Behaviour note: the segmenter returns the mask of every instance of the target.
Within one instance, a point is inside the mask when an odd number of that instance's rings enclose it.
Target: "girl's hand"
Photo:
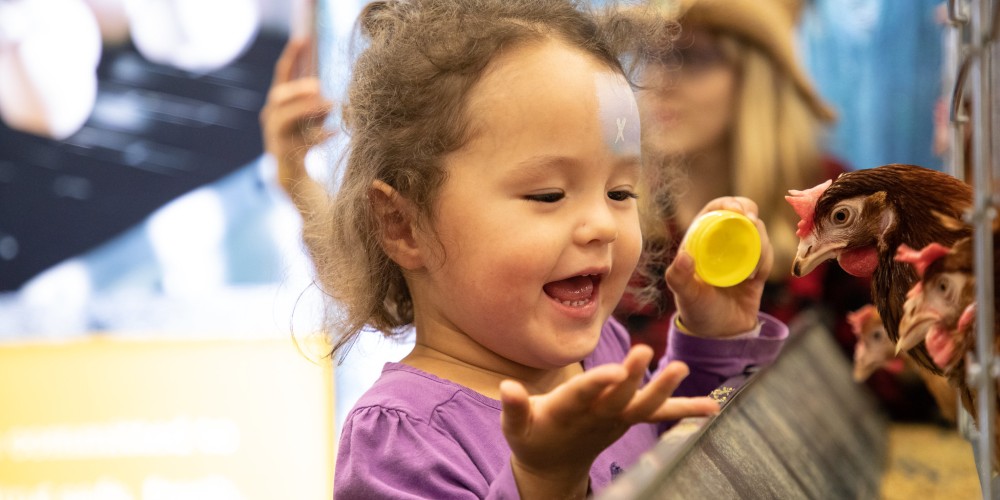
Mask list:
[[[763,289],[772,267],[774,257],[764,223],[758,218],[758,207],[752,200],[742,197],[723,197],[711,201],[700,211],[699,216],[709,211],[723,209],[742,213],[755,223],[761,239],[761,257],[753,274],[743,282],[731,287],[721,288],[707,284],[695,275],[693,259],[682,249],[666,271],[666,282],[674,294],[677,310],[682,323],[687,330],[699,336],[721,338],[749,331],[756,327]]]
[[[305,156],[309,148],[328,139],[332,134],[322,126],[334,105],[322,95],[320,80],[313,76],[297,78],[301,67],[309,64],[310,50],[310,40],[298,38],[290,40],[276,64],[274,75],[265,106],[260,115],[265,150],[276,158],[278,166],[278,178],[284,190],[294,197],[294,190],[299,183],[309,179],[305,167]]]
[[[502,428],[512,452],[512,467],[522,496],[554,497],[556,492],[560,497],[586,496],[589,480],[589,470],[595,458],[606,448],[622,436],[633,424],[678,419],[686,416],[711,414],[720,411],[717,403],[709,398],[669,398],[688,373],[688,367],[682,362],[673,362],[661,371],[645,387],[639,388],[654,353],[648,346],[640,345],[632,348],[623,363],[602,365],[574,377],[546,394],[530,396],[519,382],[505,380],[500,387],[503,406]]]

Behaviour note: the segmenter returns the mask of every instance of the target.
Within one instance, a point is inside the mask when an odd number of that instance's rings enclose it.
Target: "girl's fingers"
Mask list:
[[[630,402],[644,379],[653,356],[653,350],[647,345],[637,345],[631,348],[621,365],[627,374],[626,379],[619,383],[606,387],[594,402],[593,409],[603,414],[611,415],[620,413]]]
[[[723,203],[726,209],[727,209],[741,213],[745,215],[753,221],[758,220],[758,207],[756,203],[749,198],[743,197],[732,197],[724,199]]]
[[[321,94],[319,81],[314,79],[308,79],[298,80],[280,85],[271,89],[265,105],[261,111],[259,118],[262,127],[267,134],[286,126],[291,121],[300,119],[300,115],[315,114],[321,112],[324,118],[333,109],[333,103],[328,100]]]
[[[630,376],[621,364],[606,364],[594,368],[572,378],[548,394],[546,406],[550,409],[553,418],[564,421],[576,418],[581,414],[593,411],[594,406],[604,397],[608,397],[608,389],[621,384]]]
[[[307,77],[284,83],[274,86],[269,92],[267,99],[268,106],[273,107],[279,107],[291,102],[303,99],[318,100],[327,101],[322,92],[322,85],[317,77]]]
[[[321,144],[325,142],[336,135],[336,132],[327,130],[321,127],[312,127],[306,134],[304,139],[307,144]]]
[[[326,101],[302,100],[288,105],[279,111],[281,120],[279,123],[289,124],[302,122],[307,124],[311,121],[316,123],[317,126],[321,126],[323,122],[332,110],[332,104]]]
[[[631,377],[636,375],[641,380],[649,366],[653,356],[653,349],[646,345],[640,344],[631,348],[622,364]]]
[[[711,293],[712,287],[696,276],[694,269],[695,265],[692,257],[686,250],[680,249],[665,273],[665,280],[670,290],[674,292],[676,300],[687,304],[700,302],[705,299],[707,293]]]
[[[727,197],[722,197],[714,199],[707,203],[698,214],[699,216],[711,211],[718,210],[729,210],[744,214],[752,220],[757,220],[759,212],[757,204],[751,198],[732,196]]]
[[[668,399],[659,409],[650,416],[649,421],[663,421],[676,420],[687,417],[713,415],[720,413],[720,406],[716,401],[708,397],[673,397]]]
[[[657,373],[655,377],[638,392],[632,402],[623,413],[629,422],[646,421],[648,415],[652,414],[670,397],[680,384],[683,379],[687,377],[689,370],[685,363],[678,361],[673,361]]]
[[[530,420],[530,402],[528,393],[521,383],[511,380],[503,380],[500,385],[500,392],[502,407],[501,419],[503,432],[507,435],[511,435],[518,436],[523,434],[528,427]]]
[[[577,401],[584,402],[589,406],[592,402],[604,393],[609,386],[619,384],[628,379],[629,374],[622,365],[614,364],[609,364],[596,367],[572,378],[555,391],[564,392],[572,395]]]
[[[762,220],[756,220],[755,223],[761,238],[761,244],[762,252],[761,257],[754,275],[754,279],[762,282],[766,281],[773,268],[774,255],[766,227]]]
[[[332,109],[332,105],[328,103],[320,103],[305,101],[300,101],[277,110],[269,118],[273,132],[281,135],[299,137],[306,137],[310,135],[317,135],[317,130],[323,130],[323,123]]]
[[[310,42],[308,38],[293,38],[288,41],[275,65],[275,69],[272,83],[272,87],[289,81],[293,79],[299,58]]]

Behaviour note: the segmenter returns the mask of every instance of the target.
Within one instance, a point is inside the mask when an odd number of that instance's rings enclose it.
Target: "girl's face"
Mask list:
[[[737,76],[735,65],[731,62],[714,36],[705,31],[695,30],[678,41],[674,50],[661,54],[652,54],[640,84],[644,88],[637,94],[643,126],[643,141],[653,151],[666,154],[693,154],[718,147],[725,141],[735,116]]]
[[[633,94],[625,79],[589,55],[555,40],[508,51],[494,60],[469,95],[468,112],[474,133],[468,145],[444,158],[448,176],[435,203],[432,227],[417,238],[423,248],[436,249],[422,270],[409,278],[417,317],[418,341],[495,371],[517,370],[516,366],[549,370],[578,362],[596,347],[602,325],[618,302],[639,258],[641,241],[635,194],[640,174],[639,116]]]

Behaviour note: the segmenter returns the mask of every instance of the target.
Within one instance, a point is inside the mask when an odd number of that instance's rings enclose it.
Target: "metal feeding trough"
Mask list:
[[[816,321],[808,319],[798,325],[775,363],[763,371],[728,381],[712,394],[723,404],[723,412],[712,418],[685,418],[663,436],[658,444],[596,498],[603,499],[778,498],[877,499],[886,456],[887,419],[868,390],[851,379],[851,368],[828,331]]]

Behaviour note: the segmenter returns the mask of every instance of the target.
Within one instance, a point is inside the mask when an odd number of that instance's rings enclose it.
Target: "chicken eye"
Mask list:
[[[949,291],[949,284],[947,280],[941,279],[939,279],[937,284],[937,288],[939,292],[943,294],[947,294]]]
[[[849,208],[843,207],[834,211],[831,216],[832,221],[836,224],[842,225],[849,221],[851,213]]]
[[[883,332],[880,330],[876,330],[873,334],[873,338],[876,340],[881,340]]]

